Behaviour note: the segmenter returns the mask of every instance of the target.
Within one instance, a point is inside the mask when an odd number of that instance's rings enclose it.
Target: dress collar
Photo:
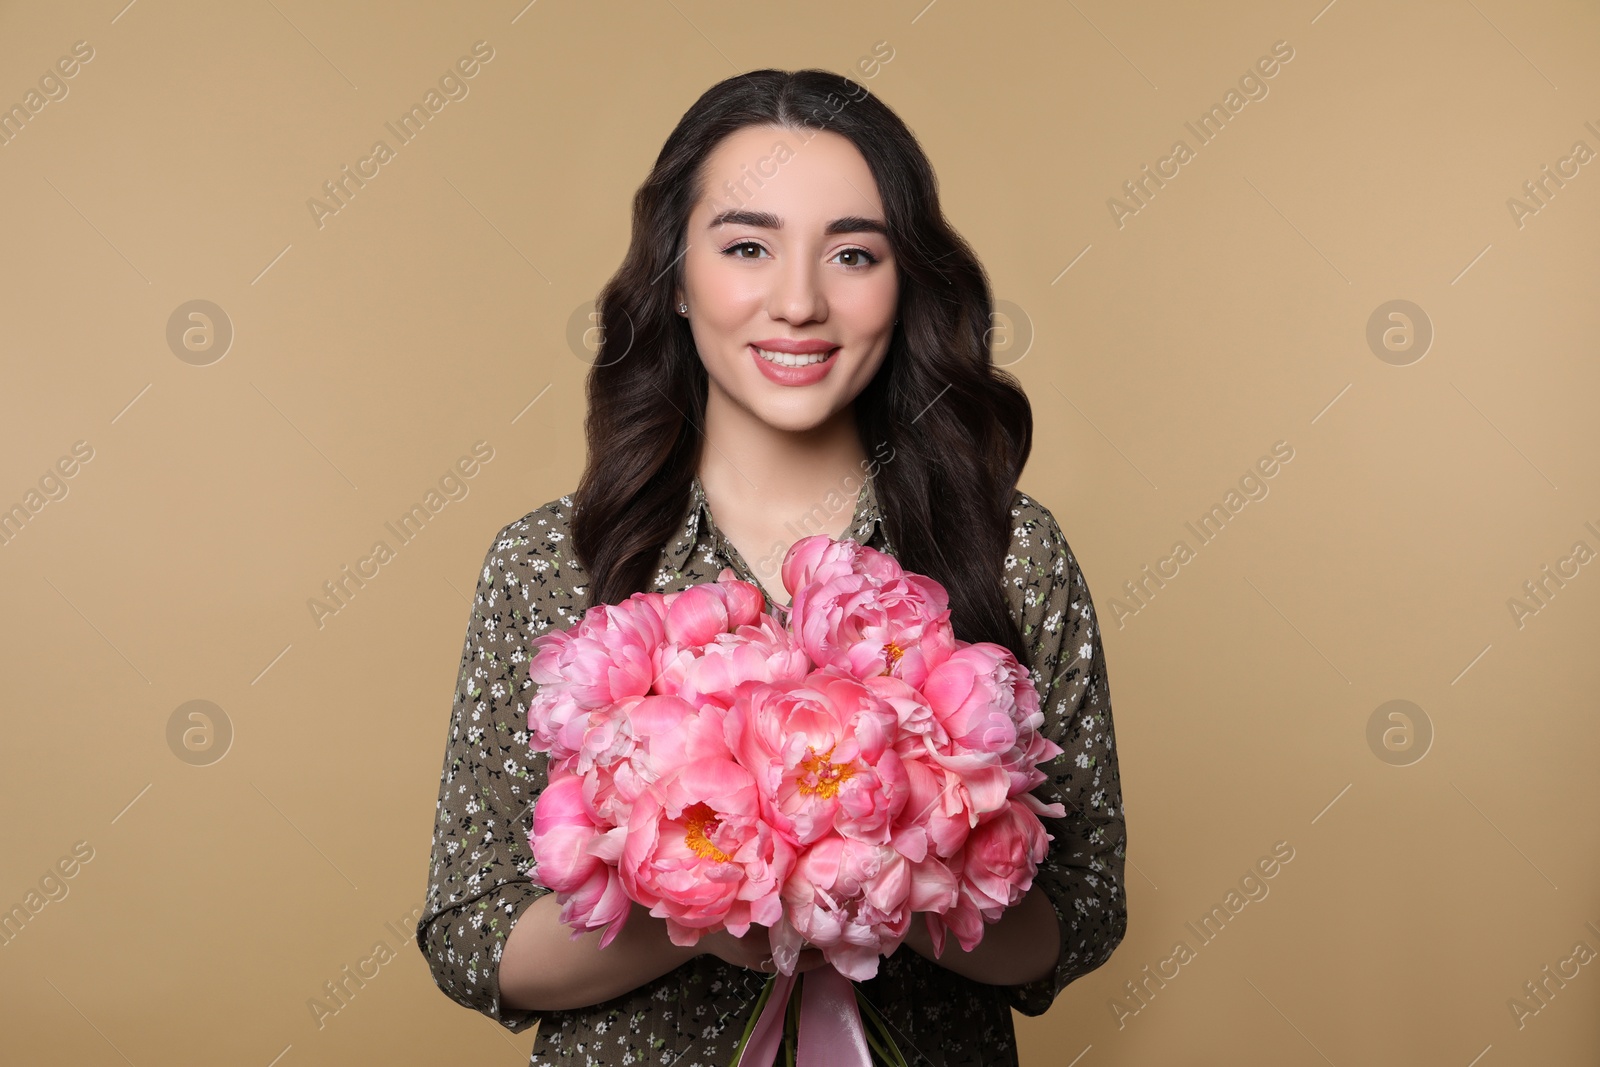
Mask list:
[[[670,570],[681,571],[703,530],[709,536],[716,528],[701,480],[696,474],[692,482],[690,504],[679,533],[667,549],[666,562]],[[883,518],[875,491],[873,478],[868,472],[863,478],[850,526],[843,535],[867,546],[880,533],[883,526]]]

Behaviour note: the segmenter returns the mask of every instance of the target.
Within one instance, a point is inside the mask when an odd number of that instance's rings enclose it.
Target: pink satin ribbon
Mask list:
[[[806,972],[801,984],[801,1000],[798,1029],[796,1067],[871,1067],[871,1058],[852,983],[829,964]],[[773,989],[740,1056],[737,1067],[773,1067],[782,1042],[786,1008],[798,976],[776,974]]]

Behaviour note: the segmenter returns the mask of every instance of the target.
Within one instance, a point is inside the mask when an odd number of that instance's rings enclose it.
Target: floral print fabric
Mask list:
[[[415,936],[441,991],[517,1033],[539,1024],[530,1064],[724,1067],[767,978],[705,954],[632,992],[589,1008],[541,1012],[506,1006],[500,999],[496,972],[508,933],[526,907],[549,890],[538,883],[527,838],[533,804],[546,782],[546,757],[529,749],[527,669],[531,639],[551,628],[569,628],[586,610],[586,576],[572,555],[568,523],[573,498],[564,495],[500,529],[485,558],[463,648],[441,776],[425,905]],[[1044,731],[1065,751],[1044,768],[1051,776],[1033,792],[1047,803],[1062,802],[1067,817],[1043,820],[1053,839],[1036,878],[1054,907],[1060,931],[1060,956],[1054,973],[1029,985],[995,986],[971,981],[905,948],[888,957],[862,991],[897,1031],[901,1050],[913,1065],[1017,1064],[1011,1008],[1031,1016],[1045,1012],[1065,985],[1105,962],[1127,928],[1124,890],[1125,824],[1100,627],[1084,577],[1054,516],[1019,490],[1011,507],[1012,544],[1003,566],[1004,594],[1021,631],[1045,716]],[[765,588],[713,520],[698,477],[681,530],[664,550],[653,583],[663,593],[714,579],[724,567]],[[860,490],[847,536],[893,555],[870,476]]]

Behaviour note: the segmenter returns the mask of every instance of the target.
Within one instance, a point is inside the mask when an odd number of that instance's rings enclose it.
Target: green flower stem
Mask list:
[[[864,1018],[870,1025],[864,1028],[870,1044],[891,1067],[909,1067],[886,1022],[877,1010],[861,992],[859,986],[852,983],[856,993],[858,1007]],[[872,1040],[872,1030],[877,1032],[883,1047]]]
[[[801,997],[801,990],[804,980],[802,975],[797,981],[791,993],[786,1010],[783,1047],[787,1067],[794,1067],[797,1053],[799,1009]]]
[[[885,1019],[862,993],[858,984],[851,982],[859,1010],[864,1022],[863,1032],[876,1061],[890,1067],[911,1067],[899,1048]],[[785,1067],[795,1067],[797,1053],[802,976],[795,983],[785,1008],[782,1044]],[[778,976],[774,975],[765,983],[733,1052],[729,1067],[736,1067],[772,994]]]
[[[776,974],[767,980],[750,1016],[747,1022],[742,1035],[734,1047],[733,1056],[729,1067],[736,1067],[745,1047],[766,1004],[770,997],[775,984]]]

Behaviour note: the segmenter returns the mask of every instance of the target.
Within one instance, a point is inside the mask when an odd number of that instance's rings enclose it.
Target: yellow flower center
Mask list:
[[[800,762],[797,786],[801,793],[829,799],[834,797],[842,783],[854,775],[856,769],[850,764],[837,764],[829,762],[834,746],[821,755],[816,754],[814,749],[807,746],[807,756]]]
[[[716,813],[707,804],[700,802],[685,809],[686,845],[699,856],[719,862],[728,862],[732,857],[714,845],[709,838],[709,833],[715,830],[719,823]]]

